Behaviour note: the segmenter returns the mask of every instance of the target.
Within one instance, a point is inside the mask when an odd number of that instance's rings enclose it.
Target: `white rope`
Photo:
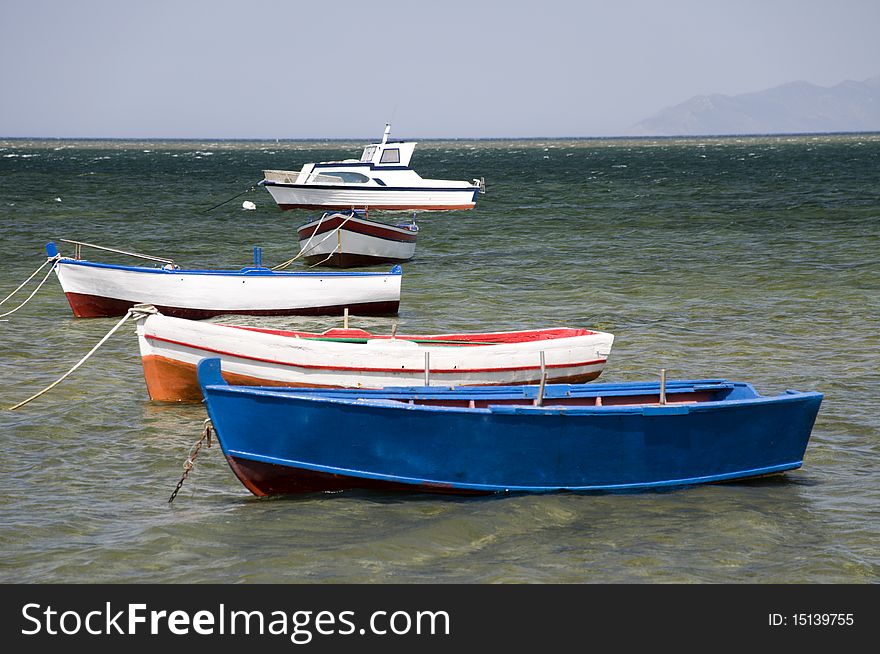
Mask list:
[[[10,411],[15,410],[21,407],[44,394],[56,386],[69,376],[80,367],[130,318],[145,315],[143,314],[152,313],[148,310],[144,310],[139,307],[132,307],[126,314],[88,353],[67,372],[54,382],[39,392],[23,401],[13,406],[9,407]],[[156,311],[154,308],[152,312]]]
[[[42,270],[42,268],[50,262],[57,260],[57,257],[52,257],[43,262],[40,267],[36,270],[20,285],[5,298],[2,300],[0,300],[0,305],[4,304],[8,300],[12,297]]]
[[[325,216],[322,217],[306,244],[296,256],[289,260],[272,268],[273,271],[280,270],[287,267],[299,258],[320,245],[335,234],[338,234],[342,228],[353,216],[353,214],[345,218],[345,219],[336,229],[330,232],[322,239],[310,247],[309,246]],[[327,258],[309,267],[314,267],[325,261],[338,251],[339,244]]]
[[[341,240],[339,240],[336,247],[323,259],[309,266],[310,269],[320,265],[324,263],[334,256],[336,253],[341,251]]]
[[[13,309],[5,313],[0,314],[0,318],[3,318],[15,312],[27,304],[34,296],[40,289],[54,270],[54,264],[46,274],[43,279],[39,284],[24,301],[19,305]],[[51,259],[47,260],[46,264],[50,261],[57,261],[56,257]],[[16,293],[20,289],[16,289],[11,295],[6,298],[7,299]],[[42,269],[41,265],[37,272]]]
[[[342,228],[345,224],[353,215],[348,217],[336,229],[319,242],[316,246],[322,243],[335,233],[337,236],[337,246],[323,259],[308,267],[313,268],[322,264],[331,258],[335,254],[338,252],[341,254],[341,247],[342,247],[340,234]]]
[[[273,271],[284,269],[295,261],[309,249],[309,245],[326,217],[327,213],[322,214],[322,215],[305,245],[297,255],[287,261],[272,268]]]

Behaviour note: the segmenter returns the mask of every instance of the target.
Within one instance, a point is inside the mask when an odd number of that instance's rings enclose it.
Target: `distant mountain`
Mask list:
[[[785,84],[763,91],[733,96],[716,94],[697,96],[676,106],[665,109],[633,126],[626,134],[648,136],[797,133],[880,131],[880,75],[861,82],[846,81],[832,87],[823,87],[802,81]]]

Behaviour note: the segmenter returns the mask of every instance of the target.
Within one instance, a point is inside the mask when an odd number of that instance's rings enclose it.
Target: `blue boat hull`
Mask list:
[[[411,389],[394,392],[279,390],[226,386],[207,360],[200,362],[199,373],[208,411],[227,459],[242,483],[257,495],[363,488],[403,489],[460,493],[641,490],[749,478],[800,468],[822,397],[820,393],[788,393],[768,399],[757,395],[749,385],[720,382],[727,400],[688,403],[684,389],[672,404],[641,403],[636,405],[576,406],[553,405],[553,396],[593,398],[596,394],[619,400],[630,392],[643,399],[659,393],[659,385],[597,384],[547,387],[547,407],[508,405],[510,395],[536,393],[535,387],[442,390]],[[409,405],[397,400],[426,398],[434,393],[437,403],[452,397],[486,398],[484,408]],[[699,388],[700,382],[679,382],[681,388]]]

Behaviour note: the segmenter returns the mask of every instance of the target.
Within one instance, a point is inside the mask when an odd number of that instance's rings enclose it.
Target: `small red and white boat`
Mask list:
[[[300,209],[346,210],[353,207],[374,210],[466,210],[475,206],[479,193],[485,192],[485,185],[482,179],[473,179],[472,182],[423,178],[409,166],[416,142],[408,141],[389,141],[390,125],[386,124],[382,141],[365,147],[359,160],[354,159],[304,164],[299,171],[281,170],[264,170],[264,179],[260,182],[282,210]]]
[[[353,210],[345,213],[324,213],[321,218],[306,224],[298,229],[300,252],[307,264],[346,268],[392,262],[406,262],[414,257],[418,228],[415,222],[392,225],[367,219],[363,212]]]
[[[358,329],[331,329],[319,334],[184,320],[157,314],[142,315],[137,318],[137,333],[149,398],[161,401],[197,401],[202,400],[195,367],[202,358],[221,357],[223,377],[233,385],[381,388],[389,386],[437,385],[448,386],[538,384],[545,372],[547,383],[580,383],[596,379],[604,369],[614,338],[612,334],[576,328],[558,328],[508,332],[423,335],[379,335]]]
[[[396,315],[399,307],[402,272],[400,266],[394,266],[389,273],[375,272],[301,272],[273,271],[260,265],[256,248],[255,265],[238,270],[186,270],[170,264],[159,267],[128,266],[93,262],[77,258],[59,257],[53,266],[75,316],[84,318],[122,316],[135,304],[152,304],[165,314],[182,318],[201,319],[224,314],[275,316],[286,315],[342,315],[346,310],[355,315]],[[46,249],[50,257],[57,256],[57,248],[51,242]]]

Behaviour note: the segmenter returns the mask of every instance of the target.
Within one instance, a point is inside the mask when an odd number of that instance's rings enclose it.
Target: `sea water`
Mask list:
[[[352,326],[379,332],[433,332],[507,330],[558,326],[588,327],[615,333],[615,343],[601,382],[656,379],[664,367],[671,378],[720,377],[751,382],[765,395],[793,388],[826,394],[802,468],[778,478],[651,493],[517,495],[465,498],[359,492],[270,499],[256,499],[233,477],[218,447],[203,450],[174,504],[167,502],[206,415],[202,405],[152,404],[146,394],[133,325],[125,325],[76,374],[19,411],[0,411],[0,582],[766,582],[875,583],[880,581],[880,411],[880,134],[673,139],[427,141],[418,144],[412,164],[423,177],[461,179],[484,176],[488,189],[471,212],[421,213],[416,258],[405,265],[399,318],[352,317]],[[314,218],[315,212],[281,212],[261,187],[245,193],[269,169],[298,169],[303,163],[358,156],[362,142],[112,141],[0,140],[0,299],[44,262],[44,243],[67,238],[166,257],[188,267],[238,268],[251,263],[253,246],[262,246],[264,264],[278,264],[297,253],[296,228]],[[115,324],[116,319],[75,320],[53,275],[26,306],[0,323],[0,406],[5,408],[37,392],[70,368]],[[217,320],[317,330],[341,325],[341,318],[223,318]],[[11,310],[43,278],[42,274],[0,310]],[[118,257],[85,250],[93,260],[127,261]]]

